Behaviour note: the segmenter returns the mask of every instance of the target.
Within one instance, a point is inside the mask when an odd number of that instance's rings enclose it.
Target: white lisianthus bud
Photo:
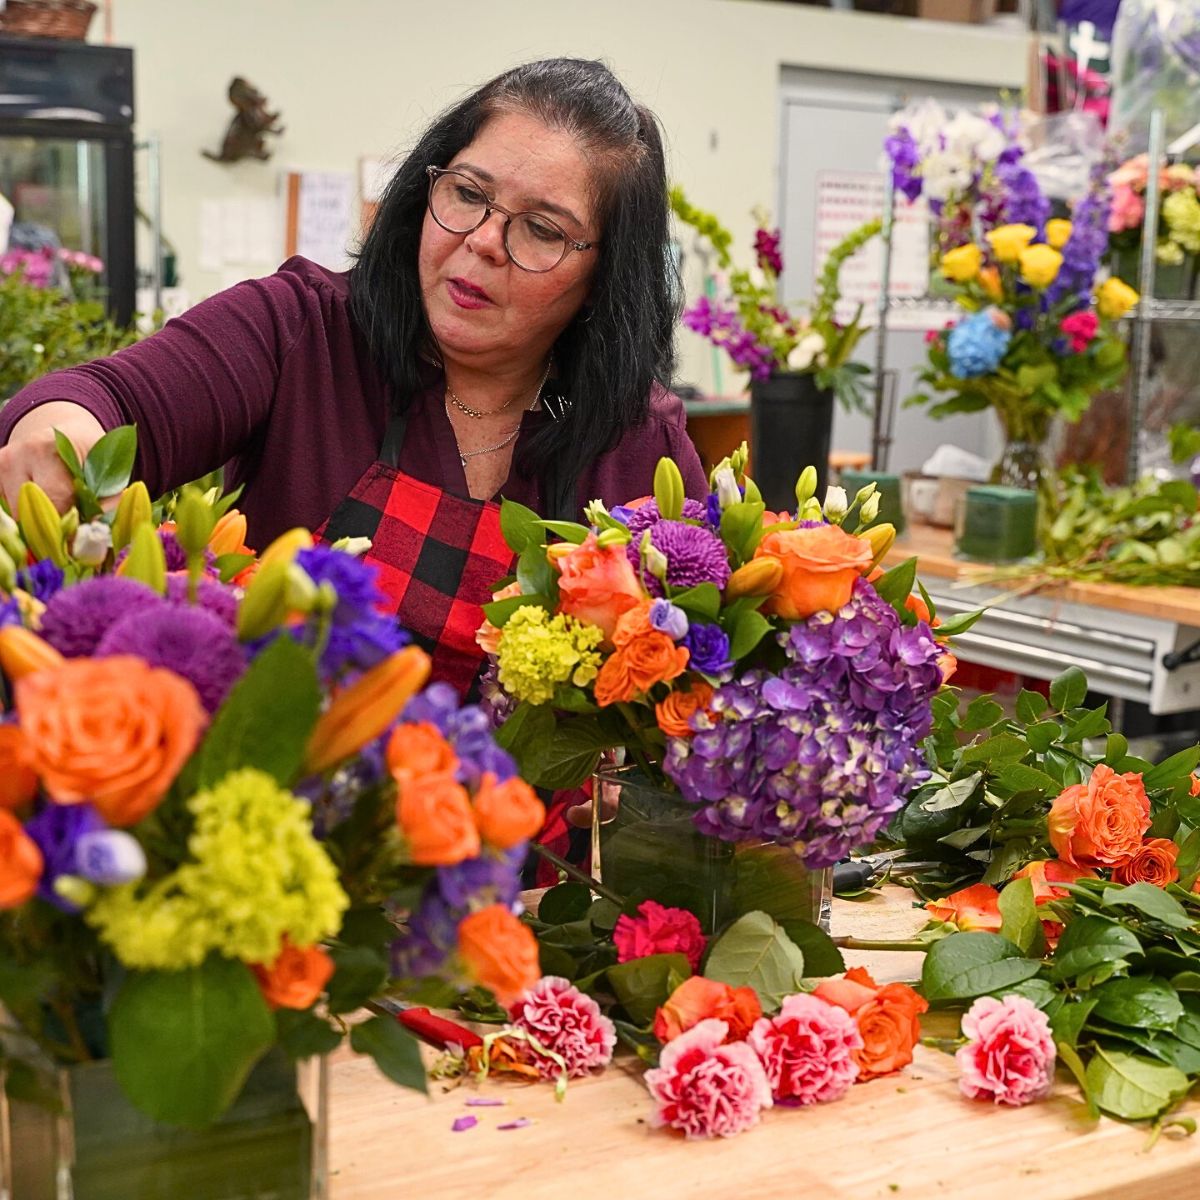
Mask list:
[[[365,537],[343,537],[333,543],[332,548],[359,558],[363,555],[372,547],[372,539]]]
[[[651,530],[647,529],[643,534],[639,548],[644,569],[660,581],[665,580],[668,566],[667,556],[651,542]]]
[[[105,561],[112,547],[112,536],[110,527],[101,521],[91,521],[79,526],[75,532],[72,544],[72,557],[83,566],[98,567]]]
[[[869,497],[875,494],[877,490],[877,483],[874,481],[870,481],[856,493],[855,502],[861,504],[865,503]]]
[[[584,513],[585,517],[589,524],[594,526],[598,526],[602,523],[600,518],[608,518],[610,515],[606,506],[603,501],[597,499],[588,504],[585,508]]]
[[[145,876],[147,864],[143,849],[134,836],[119,830],[101,830],[81,835],[76,844],[75,856],[77,873],[92,883],[108,886],[113,886],[133,882]]]
[[[871,523],[879,516],[880,502],[880,497],[878,493],[874,493],[862,504],[861,511],[861,518],[864,523]]]
[[[726,466],[718,469],[714,476],[714,490],[717,494],[720,507],[723,510],[732,504],[740,502],[742,498],[735,474],[732,467]]]
[[[849,506],[848,498],[845,489],[839,486],[831,486],[827,488],[823,508],[826,518],[835,522],[847,513]]]

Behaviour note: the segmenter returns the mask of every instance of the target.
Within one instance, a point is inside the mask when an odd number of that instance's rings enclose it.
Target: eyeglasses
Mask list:
[[[556,268],[571,251],[587,251],[598,243],[576,241],[551,219],[537,212],[512,212],[499,206],[483,192],[478,181],[465,174],[430,165],[426,169],[430,179],[428,207],[435,221],[449,233],[466,234],[478,229],[496,212],[504,216],[503,240],[506,251],[515,266],[529,272],[542,273]]]

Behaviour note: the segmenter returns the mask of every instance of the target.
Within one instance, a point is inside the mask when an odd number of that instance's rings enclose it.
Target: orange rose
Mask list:
[[[624,613],[618,618],[612,638],[613,644],[619,648],[623,648],[640,636],[656,631],[650,622],[651,601],[643,600]]]
[[[43,857],[37,845],[24,831],[20,822],[8,810],[0,809],[0,910],[15,908],[24,903],[35,893],[43,871]]]
[[[1098,873],[1091,869],[1078,867],[1072,864],[1057,860],[1039,860],[1030,863],[1014,874],[1013,880],[1028,878],[1031,882],[1035,904],[1040,905],[1065,897],[1069,894],[1062,884],[1074,883],[1081,879],[1099,879]]]
[[[601,707],[631,701],[636,691],[623,650],[618,650],[603,663],[598,674],[594,688],[596,703]]]
[[[482,845],[465,788],[446,776],[429,776],[405,782],[400,788],[396,806],[397,823],[408,845],[409,861],[418,866],[450,866],[477,856]]]
[[[506,1008],[515,1003],[540,977],[538,947],[532,931],[498,903],[472,913],[462,920],[458,929],[458,950],[472,978],[492,991],[499,1003]]]
[[[1141,847],[1132,858],[1114,868],[1112,877],[1117,883],[1128,884],[1144,882],[1163,888],[1180,878],[1176,863],[1180,848],[1174,841],[1163,838],[1147,838],[1142,842]]]
[[[947,650],[940,655],[937,660],[937,665],[941,675],[941,680],[943,684],[947,684],[957,670],[958,661],[955,655],[951,652]]]
[[[726,1042],[744,1041],[753,1025],[762,1015],[762,1008],[756,993],[749,987],[734,988],[727,984],[699,976],[692,976],[678,986],[664,1005],[657,1009],[653,1029],[655,1035],[661,1042],[669,1042],[705,1019],[713,1018],[727,1022]]]
[[[854,582],[871,565],[873,553],[869,542],[848,534],[838,526],[822,525],[766,534],[756,551],[755,557],[771,556],[779,560],[783,568],[783,576],[778,589],[764,606],[763,611],[788,619],[802,619],[820,611],[837,612],[850,598]]]
[[[657,683],[669,681],[684,673],[690,656],[686,647],[676,645],[668,634],[657,632],[650,632],[634,639],[619,652],[624,655],[635,691],[646,693]]]
[[[169,670],[151,667],[143,660],[129,655],[97,659],[68,659],[60,667],[26,676],[15,683],[17,709],[33,755],[33,766],[51,797],[61,804],[91,802],[108,824],[120,827],[134,825],[158,805],[198,742],[208,718],[192,685]]]
[[[895,983],[879,986],[864,968],[856,967],[846,972],[843,978],[822,981],[815,990],[814,995],[854,1015],[864,1046],[852,1054],[859,1067],[859,1080],[865,1080],[893,1073],[912,1061],[914,1047],[921,1035],[919,1015],[928,1010],[928,1003],[906,984]]]
[[[1088,783],[1068,787],[1054,800],[1048,819],[1050,841],[1060,859],[1080,867],[1117,866],[1134,857],[1141,848],[1143,836],[1151,824],[1149,801],[1140,773],[1117,774],[1106,764],[1098,764]]]
[[[961,931],[981,931],[998,932],[1003,924],[998,905],[999,893],[994,887],[980,883],[958,891],[939,900],[927,902],[924,907],[935,919],[954,924]]]
[[[642,601],[644,594],[623,546],[600,546],[593,532],[585,541],[557,559],[560,598],[559,611],[601,628],[606,639],[611,639],[618,617]]]
[[[498,653],[499,645],[502,629],[495,626],[485,617],[484,622],[476,633],[475,638],[477,644],[485,653],[493,656]],[[493,593],[492,600],[497,601],[514,598],[522,594],[520,583],[514,582]]]
[[[17,725],[5,724],[0,726],[0,808],[14,809],[22,807],[31,801],[37,788],[37,776],[33,766],[32,751],[25,733]]]
[[[673,691],[662,701],[656,705],[656,716],[659,727],[667,736],[686,737],[692,734],[690,720],[695,714],[706,710],[713,695],[713,687],[705,681],[701,680],[693,683],[689,691]]]
[[[545,819],[545,808],[531,787],[522,779],[515,777],[501,783],[492,772],[485,772],[473,802],[474,819],[482,841],[500,850],[507,850],[535,836],[541,829]]]
[[[397,724],[388,741],[385,756],[390,773],[402,785],[413,780],[436,776],[452,778],[459,765],[459,760],[452,746],[431,722]]]
[[[285,935],[279,956],[269,965],[255,964],[251,966],[264,998],[271,1009],[282,1008],[304,1010],[316,1002],[334,972],[334,961],[321,946],[312,946],[302,949],[292,945]]]

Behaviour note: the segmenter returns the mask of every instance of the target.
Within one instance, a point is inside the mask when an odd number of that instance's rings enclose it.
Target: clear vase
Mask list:
[[[701,834],[692,822],[696,809],[675,792],[652,784],[634,767],[602,768],[595,776],[592,837],[592,874],[608,888],[628,899],[649,899],[696,913],[706,934],[712,934],[745,913],[760,909],[780,921],[802,920],[817,924],[828,932],[832,897],[832,870],[809,870],[791,846],[769,841],[727,842]]]
[[[276,1047],[253,1068],[237,1100],[213,1125],[198,1131],[161,1125],[134,1108],[122,1093],[108,1060],[56,1068],[53,1077],[59,1101],[56,1109],[7,1097],[0,1080],[0,1197],[17,1200],[249,1200],[325,1200],[327,1194],[327,1128],[328,1084],[326,1060],[320,1057],[293,1063]]]
[[[1000,412],[999,417],[1004,436],[1004,445],[1000,457],[992,468],[991,483],[1040,492],[1048,467],[1045,455],[1045,445],[1049,432],[1049,418],[1044,414],[1008,414]]]

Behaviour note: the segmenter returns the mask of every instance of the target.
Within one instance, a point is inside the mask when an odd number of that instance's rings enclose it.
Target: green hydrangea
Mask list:
[[[540,606],[528,605],[517,609],[504,625],[498,646],[499,683],[515,698],[535,705],[549,702],[559,684],[570,682],[583,688],[597,677],[602,658],[596,650],[604,638],[601,629],[564,614],[552,616]]]
[[[1170,239],[1189,253],[1200,253],[1200,201],[1194,191],[1188,189],[1169,194],[1163,201],[1162,213],[1169,232]]]
[[[308,946],[337,933],[348,902],[330,858],[312,835],[309,806],[260,770],[244,769],[229,774],[216,787],[196,793],[186,804],[196,820],[188,847],[192,859],[162,879],[106,889],[85,916],[127,968],[174,970],[199,965],[211,951],[247,963],[270,962],[277,956],[285,933],[295,945]]]

